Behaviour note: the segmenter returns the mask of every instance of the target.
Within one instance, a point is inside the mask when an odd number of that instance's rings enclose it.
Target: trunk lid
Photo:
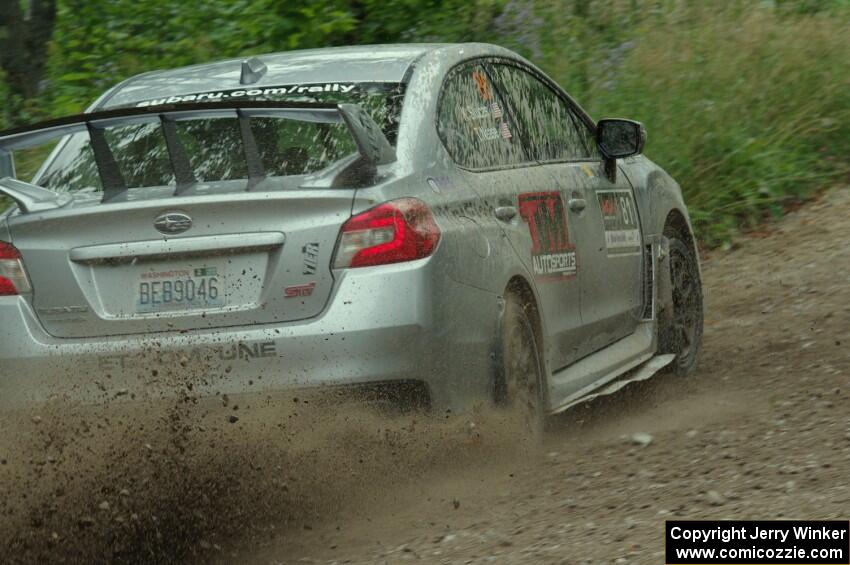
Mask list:
[[[114,204],[73,207],[34,215],[19,215],[8,218],[12,242],[22,254],[34,290],[32,299],[35,312],[47,331],[57,337],[74,338],[186,330],[302,320],[320,314],[332,292],[334,282],[330,267],[333,250],[341,224],[349,217],[354,191],[338,190],[296,190],[267,193],[247,193]],[[177,223],[189,218],[192,226],[181,234],[165,235],[154,226],[163,227],[163,217]]]

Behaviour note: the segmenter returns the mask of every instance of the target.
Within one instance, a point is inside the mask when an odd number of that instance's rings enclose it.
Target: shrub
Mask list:
[[[699,235],[708,246],[728,241],[739,227],[747,228],[807,197],[816,189],[836,182],[850,170],[850,43],[845,39],[850,23],[847,10],[789,10],[758,4],[729,2],[722,10],[714,3],[682,3],[679,9],[629,22],[634,29],[595,46],[596,52],[586,84],[578,83],[581,99],[594,116],[627,116],[645,122],[650,135],[646,153],[680,181]],[[577,70],[564,67],[564,58],[548,57],[553,74],[570,90]],[[611,15],[622,23],[629,12]]]

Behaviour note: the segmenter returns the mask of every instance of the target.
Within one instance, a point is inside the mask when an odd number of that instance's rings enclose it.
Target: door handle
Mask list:
[[[510,222],[517,214],[517,209],[513,206],[500,206],[495,208],[495,216],[500,220],[504,222]]]
[[[581,198],[570,198],[568,201],[568,205],[571,210],[575,212],[582,212],[586,208],[587,204],[585,199]]]

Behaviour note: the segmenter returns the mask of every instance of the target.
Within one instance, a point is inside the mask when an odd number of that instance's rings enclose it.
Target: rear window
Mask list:
[[[356,146],[344,124],[256,117],[251,120],[251,129],[267,176],[279,177],[314,173],[355,152]],[[138,102],[135,106],[142,107],[166,104],[231,101],[269,101],[342,102],[360,104],[381,127],[390,142],[395,145],[403,96],[403,85],[390,83],[298,85],[290,90],[286,87],[206,93]],[[175,125],[178,138],[185,151],[195,178],[201,182],[247,179],[248,173],[238,119],[231,117],[180,121]],[[176,185],[163,130],[158,122],[121,125],[104,129],[104,136],[128,189]],[[70,135],[53,154],[41,172],[32,176],[33,183],[58,192],[103,191],[89,135],[83,132]]]

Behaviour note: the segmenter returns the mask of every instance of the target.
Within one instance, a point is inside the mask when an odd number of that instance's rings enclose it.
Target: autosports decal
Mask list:
[[[287,85],[250,89],[237,89],[207,92],[195,94],[177,95],[166,98],[155,99],[138,102],[135,107],[144,107],[188,102],[209,101],[219,101],[236,98],[253,97],[289,96],[293,95],[327,93],[332,92],[345,94],[349,93],[356,88],[357,84],[331,83],[319,83],[317,84],[305,84]]]
[[[597,191],[597,197],[601,212],[605,234],[607,252],[609,256],[620,256],[641,253],[641,237],[636,209],[631,191],[627,190],[610,190],[608,191]]]
[[[575,276],[577,272],[576,246],[570,243],[566,212],[560,192],[552,191],[550,192],[524,193],[519,195],[519,214],[528,225],[532,241],[532,260],[533,272],[536,277],[551,280],[561,280]]]

